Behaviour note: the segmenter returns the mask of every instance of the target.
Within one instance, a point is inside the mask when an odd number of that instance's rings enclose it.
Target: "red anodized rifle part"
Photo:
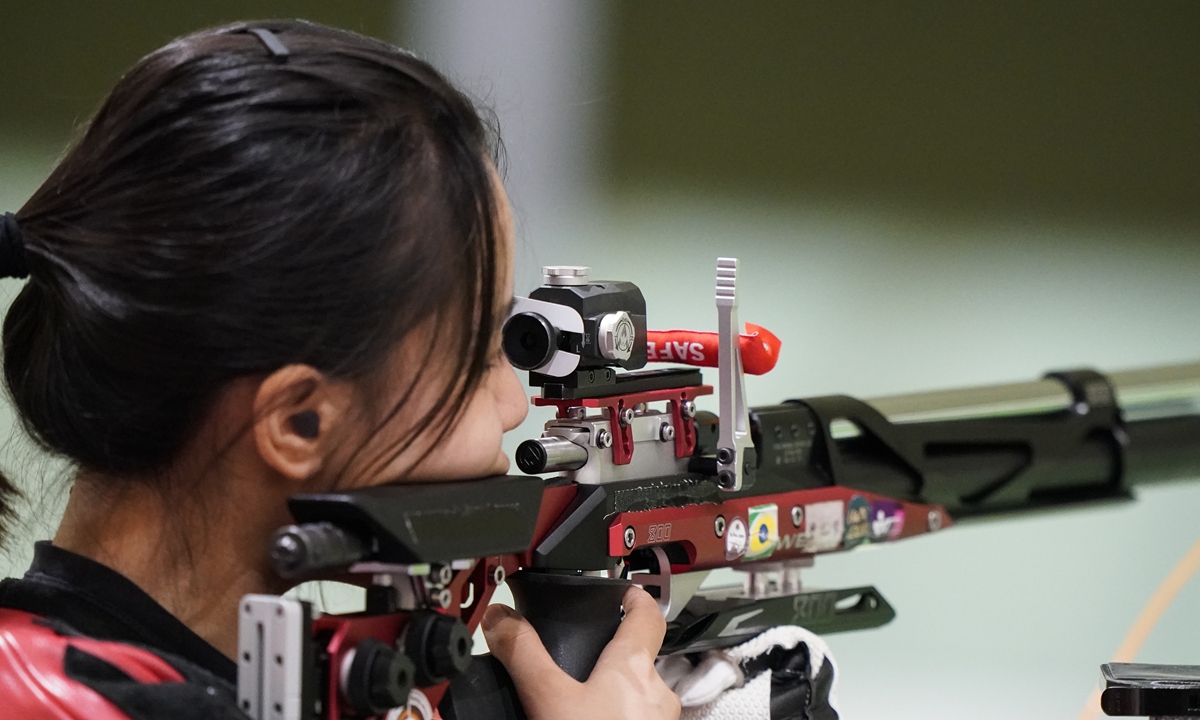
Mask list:
[[[717,504],[704,504],[620,513],[610,522],[608,539],[609,555],[615,558],[627,556],[636,549],[654,545],[678,545],[687,552],[688,564],[672,563],[671,572],[699,571],[763,560],[775,562],[849,549],[860,544],[894,541],[946,528],[952,524],[950,517],[940,506],[898,501],[876,494],[839,486],[831,486],[767,495],[733,498]],[[753,533],[757,529],[749,526],[752,514],[761,517],[765,515],[773,519],[777,534],[769,551],[754,555],[744,552],[730,558],[724,532],[738,519]],[[814,506],[824,503],[840,503],[843,517],[836,546],[825,536],[826,547],[814,550],[812,529],[807,523]],[[887,534],[875,534],[869,524],[875,511],[885,512]],[[846,522],[846,516],[855,509],[866,509],[866,516]],[[800,525],[793,523],[793,510],[799,508]],[[633,536],[632,544],[628,543],[630,528]],[[850,537],[853,524],[855,535]]]
[[[629,426],[623,426],[617,419],[622,410],[644,403],[667,401],[673,424],[676,429],[675,440],[675,454],[678,459],[691,456],[695,448],[696,434],[694,423],[683,417],[682,408],[684,402],[693,400],[697,397],[712,394],[713,388],[708,385],[695,386],[657,390],[621,395],[575,399],[549,399],[534,395],[531,402],[536,406],[554,406],[558,407],[557,418],[569,418],[569,409],[578,407],[605,408],[613,436],[612,452],[614,465],[628,465],[632,457],[634,445],[632,430]]]
[[[324,678],[326,705],[323,716],[331,718],[353,716],[352,712],[343,708],[344,699],[341,690],[341,669],[348,653],[369,636],[391,644],[401,637],[411,613],[399,612],[373,615],[364,613],[345,615],[324,615],[313,619],[313,632],[318,637],[329,634],[323,648],[328,655],[328,677]],[[503,568],[505,576],[516,572],[520,565],[516,554],[482,558],[469,569],[457,571],[448,586],[452,600],[449,607],[439,611],[444,614],[461,618],[469,631],[474,633],[497,587],[495,581],[497,568]],[[434,717],[440,717],[436,710],[449,686],[447,681],[434,686],[418,688],[426,697],[435,710]]]

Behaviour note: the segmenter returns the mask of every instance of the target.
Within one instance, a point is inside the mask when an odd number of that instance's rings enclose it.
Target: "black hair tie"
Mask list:
[[[23,236],[16,215],[10,212],[4,214],[0,220],[0,277],[25,278],[29,276]]]

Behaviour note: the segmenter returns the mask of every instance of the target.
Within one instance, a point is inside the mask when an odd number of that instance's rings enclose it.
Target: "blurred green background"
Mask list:
[[[646,293],[652,327],[713,328],[712,284],[716,256],[742,259],[742,318],[768,326],[785,341],[776,371],[747,383],[752,404],[838,391],[863,396],[1035,378],[1047,370],[1082,365],[1111,370],[1200,359],[1200,5],[1193,2],[834,3],[593,0],[297,1],[29,3],[0,0],[0,210],[17,210],[126,67],[173,37],[212,24],[257,17],[302,17],[402,43],[429,58],[499,116],[508,154],[507,183],[519,219],[519,293],[529,289],[541,264],[587,264],[600,276],[636,281]],[[842,668],[841,701],[846,718],[1073,718],[1145,600],[1200,532],[1200,482],[1145,490],[1137,503],[957,528],[937,537],[821,559],[805,579],[815,586],[875,584],[899,610],[885,629],[830,638]],[[0,571],[19,572],[29,539],[49,534],[70,473],[23,442],[6,407],[0,417],[11,430],[0,463],[28,489],[21,534]],[[1168,611],[1139,660],[1199,663],[1200,591],[1192,583]],[[548,416],[536,410],[508,445],[536,434]],[[20,286],[6,279],[0,289],[10,297]]]

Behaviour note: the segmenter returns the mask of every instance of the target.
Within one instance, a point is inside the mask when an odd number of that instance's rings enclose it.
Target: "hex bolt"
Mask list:
[[[723,515],[718,515],[714,521],[714,532],[717,538],[723,537],[726,529],[726,520]]]
[[[696,411],[696,406],[693,400],[686,400],[681,403],[680,410],[681,416],[686,419],[691,419],[695,417]]]
[[[735,457],[735,452],[730,448],[719,448],[717,452],[717,460],[719,464],[726,465],[731,464]]]
[[[669,442],[674,440],[676,435],[675,428],[668,423],[665,422],[660,425],[659,438],[662,442]]]
[[[636,539],[636,534],[635,529],[631,526],[627,526],[624,532],[624,542],[626,549],[633,549]]]
[[[730,471],[723,471],[718,474],[718,486],[723,489],[732,489],[736,484],[736,474]]]
[[[804,518],[804,510],[800,505],[796,505],[791,508],[791,519],[794,527],[799,527],[803,524]]]
[[[612,435],[607,429],[599,429],[596,434],[595,439],[596,447],[603,449],[611,448],[613,441]]]
[[[629,426],[633,421],[635,414],[632,408],[622,408],[618,414],[618,422],[623,427]]]
[[[452,594],[449,588],[442,588],[434,593],[432,597],[434,604],[443,609],[449,608],[452,601]]]
[[[940,512],[936,510],[930,510],[927,519],[928,529],[932,532],[940,530],[942,524],[942,520]]]
[[[492,569],[491,578],[494,585],[498,586],[503,584],[506,579],[506,569],[501,565],[497,565]]]

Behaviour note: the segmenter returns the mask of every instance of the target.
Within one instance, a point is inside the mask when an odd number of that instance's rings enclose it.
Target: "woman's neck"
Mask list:
[[[270,572],[267,548],[272,531],[287,521],[283,501],[277,503],[279,512],[264,512],[264,498],[237,498],[236,485],[233,493],[206,493],[206,498],[181,498],[164,492],[159,485],[133,480],[82,474],[77,480],[53,544],[102,564],[124,575],[206,641],[228,656],[236,657],[238,600],[247,593],[282,592],[279,580]]]

